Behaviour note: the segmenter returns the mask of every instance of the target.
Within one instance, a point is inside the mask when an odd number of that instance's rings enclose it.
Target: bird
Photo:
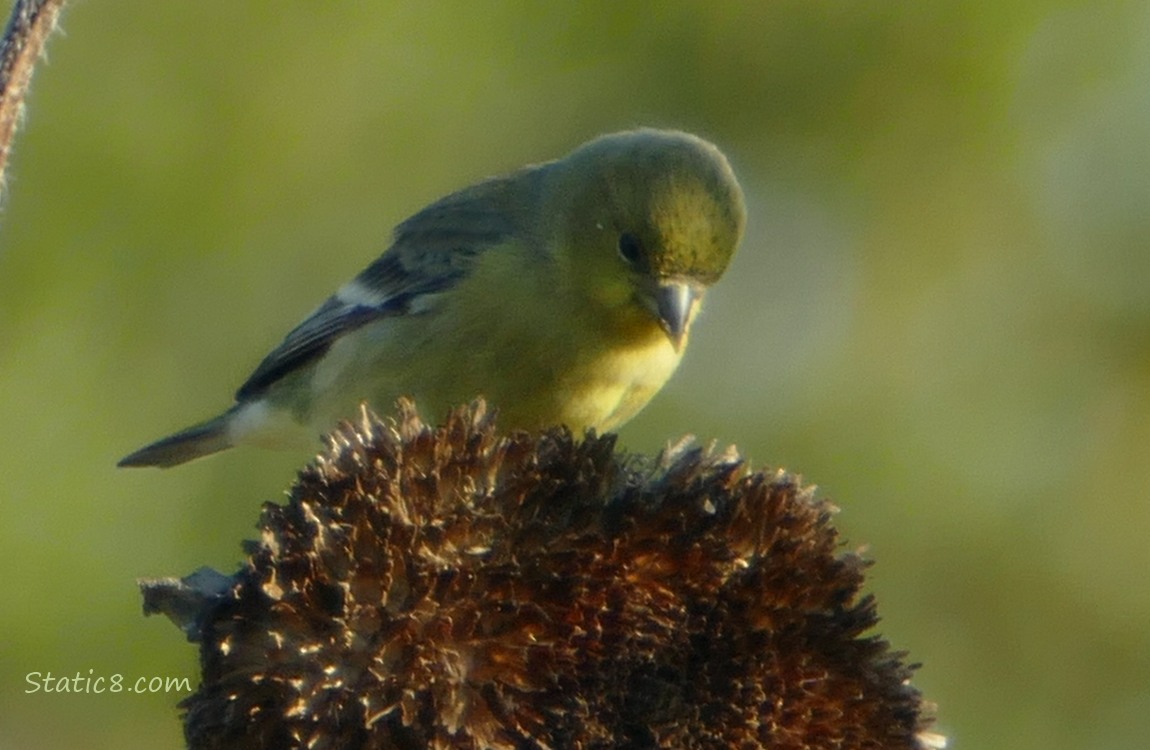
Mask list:
[[[222,414],[140,448],[119,461],[119,466],[173,466],[238,445],[285,447],[316,437],[355,415],[363,403],[378,408],[409,397],[423,410],[454,407],[481,397],[498,410],[501,425],[529,430],[564,425],[573,430],[613,431],[630,419],[663,387],[679,364],[706,291],[724,274],[741,241],[746,223],[745,197],[728,160],[715,144],[684,131],[642,128],[598,136],[559,159],[533,164],[450,193],[398,224],[386,251],[314,310],[263,359],[235,394],[235,403]]]

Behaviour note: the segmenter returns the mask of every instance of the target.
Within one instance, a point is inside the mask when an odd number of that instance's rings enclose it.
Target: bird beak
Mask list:
[[[681,351],[685,343],[689,327],[703,294],[703,287],[682,281],[663,283],[657,287],[655,297],[658,317],[662,326],[670,338],[676,351]]]

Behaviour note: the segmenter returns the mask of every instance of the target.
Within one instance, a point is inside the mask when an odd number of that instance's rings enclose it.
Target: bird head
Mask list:
[[[714,145],[684,132],[643,129],[602,136],[583,145],[564,158],[546,166],[551,172],[546,199],[556,208],[544,214],[558,221],[562,247],[568,248],[573,275],[580,279],[592,304],[618,311],[625,310],[659,324],[677,350],[682,349],[706,289],[723,275],[740,241],[744,229],[746,213],[742,191],[725,157]]]

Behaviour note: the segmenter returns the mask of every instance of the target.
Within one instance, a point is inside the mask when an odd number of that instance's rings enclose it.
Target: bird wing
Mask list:
[[[515,184],[511,178],[493,178],[439,200],[399,225],[390,249],[328,299],[287,335],[280,345],[267,355],[236,393],[238,402],[261,396],[274,382],[324,354],[338,337],[376,320],[425,311],[430,296],[452,288],[470,273],[482,251],[505,243],[519,232],[515,219],[518,200],[512,195]]]

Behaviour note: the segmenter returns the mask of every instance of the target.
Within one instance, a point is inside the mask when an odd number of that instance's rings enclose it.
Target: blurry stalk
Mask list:
[[[23,104],[35,64],[41,54],[46,40],[56,25],[64,0],[17,0],[0,46],[0,190],[4,188],[8,159],[14,134],[22,114]]]

